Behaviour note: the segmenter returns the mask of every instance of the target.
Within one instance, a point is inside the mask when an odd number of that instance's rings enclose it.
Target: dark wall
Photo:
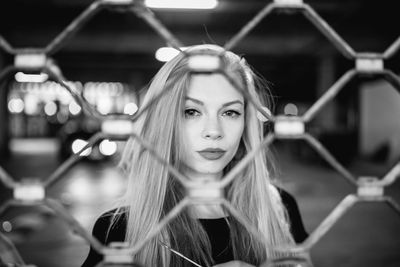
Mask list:
[[[6,81],[1,82],[0,80],[0,160],[4,158],[4,157],[7,153],[8,149],[8,121],[7,100],[7,91],[6,89],[7,85]],[[2,70],[5,64],[4,63],[4,58],[2,53],[0,53],[0,71]]]

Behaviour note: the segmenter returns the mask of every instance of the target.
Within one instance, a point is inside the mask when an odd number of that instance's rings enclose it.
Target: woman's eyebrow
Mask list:
[[[201,105],[203,105],[205,104],[201,101],[200,100],[189,97],[186,97],[186,100],[189,100]]]
[[[242,101],[238,100],[233,100],[235,101],[231,101],[223,104],[222,106],[224,107],[234,104],[239,104],[244,105]]]
[[[244,105],[242,101],[238,100],[233,100],[235,101],[230,101],[223,104],[221,105],[224,107],[234,104],[239,104]],[[189,97],[186,97],[186,100],[189,100],[201,105],[205,105],[203,104],[205,103],[197,99]]]

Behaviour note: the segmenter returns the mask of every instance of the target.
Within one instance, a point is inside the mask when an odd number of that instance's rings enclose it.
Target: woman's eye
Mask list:
[[[195,117],[200,115],[200,112],[194,109],[186,109],[184,113],[185,113],[185,117],[188,118]]]
[[[242,114],[240,112],[233,110],[227,110],[229,111],[225,111],[223,114],[223,116],[226,116],[234,118],[238,117]]]

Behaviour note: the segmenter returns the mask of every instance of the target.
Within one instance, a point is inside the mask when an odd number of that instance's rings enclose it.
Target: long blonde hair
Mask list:
[[[126,241],[132,245],[145,238],[153,231],[158,223],[185,195],[184,187],[170,174],[165,166],[153,158],[134,138],[130,138],[127,143],[120,163],[121,167],[129,179],[126,192],[117,214],[123,213],[127,220]],[[181,53],[163,66],[155,76],[150,84],[142,105],[145,106],[163,91],[167,90],[162,97],[149,108],[135,123],[135,132],[149,142],[164,160],[176,168],[180,170],[181,119],[183,115],[185,94],[190,82],[190,75],[187,65],[187,58]],[[283,215],[283,206],[271,192],[270,177],[267,167],[267,151],[263,150],[225,189],[227,200],[268,239],[270,245],[277,246],[293,244],[288,224]],[[157,242],[161,240],[177,251],[197,262],[213,263],[209,238],[198,220],[190,216],[188,211],[184,210],[155,238],[146,244],[135,256],[135,260],[146,266],[185,266],[185,262],[173,255]],[[273,249],[260,242],[254,237],[232,216],[229,219],[232,249],[235,259],[258,265],[275,254]],[[257,118],[257,109],[246,100],[245,115],[245,128],[237,154],[225,169],[225,174],[249,151],[260,145],[264,136],[263,125]],[[230,73],[235,74],[248,92],[260,104],[264,104],[259,89],[255,87],[254,74],[248,65],[238,56],[231,52],[225,52],[222,58]],[[193,46],[189,51],[205,50],[224,51],[220,47],[208,45]]]

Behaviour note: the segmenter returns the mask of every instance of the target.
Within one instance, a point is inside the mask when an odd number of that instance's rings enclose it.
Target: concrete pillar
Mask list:
[[[334,57],[329,54],[324,54],[320,56],[317,69],[316,93],[318,98],[322,96],[334,83],[336,81],[335,74],[335,64]],[[337,129],[337,109],[338,107],[336,99],[332,99],[327,105],[325,105],[322,109],[316,116],[315,121],[316,124],[323,132]]]

